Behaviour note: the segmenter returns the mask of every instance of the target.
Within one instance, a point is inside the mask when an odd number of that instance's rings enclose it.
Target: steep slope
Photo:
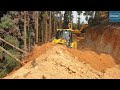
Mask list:
[[[104,25],[106,26],[101,25],[90,28],[88,28],[85,39],[85,43],[87,47],[94,49],[96,52],[100,53],[102,52],[110,54],[120,61],[120,29],[119,25],[120,25],[119,23],[117,24],[112,23],[114,24]]]
[[[83,79],[87,79],[91,78],[95,79],[95,78],[99,79],[104,78],[120,78],[120,70],[119,66],[115,63],[113,58],[110,55],[102,56],[109,59],[108,63],[103,64],[105,60],[101,61],[100,58],[103,57],[92,51],[78,51],[73,49],[69,49],[63,46],[59,45],[55,45],[53,46],[52,46],[43,53],[40,55],[35,59],[30,61],[25,65],[18,70],[7,76],[3,79],[24,79],[22,78],[29,79],[35,79],[33,78],[40,79],[76,79],[74,78]],[[96,67],[95,64],[99,65],[99,68],[94,68]],[[101,68],[105,65],[107,67]],[[101,71],[100,67],[102,70],[103,71]],[[74,53],[74,54],[72,53],[73,51]],[[90,58],[92,59],[87,59]],[[113,71],[111,70],[114,69]],[[76,56],[75,54],[76,52]],[[96,59],[96,63],[95,61]],[[40,46],[39,47],[40,49]],[[31,56],[32,58],[32,55]],[[101,67],[100,66],[101,64]],[[103,70],[104,69],[104,72]]]

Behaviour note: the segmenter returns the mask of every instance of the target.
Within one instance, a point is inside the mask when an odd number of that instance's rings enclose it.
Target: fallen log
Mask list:
[[[23,63],[17,58],[9,52],[2,47],[0,45],[0,49],[13,58],[21,64],[23,65],[25,63]]]
[[[19,48],[11,44],[0,37],[0,40],[11,46],[21,52],[27,54],[27,52],[22,50]]]

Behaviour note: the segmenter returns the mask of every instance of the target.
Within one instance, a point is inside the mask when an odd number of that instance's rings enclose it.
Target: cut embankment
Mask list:
[[[91,27],[93,28],[88,28],[85,38],[85,43],[87,47],[91,48],[97,52],[99,53],[103,52],[101,53],[106,53],[110,54],[120,62],[120,27],[113,24],[114,25],[109,24],[111,25],[102,26],[98,25],[100,26]]]

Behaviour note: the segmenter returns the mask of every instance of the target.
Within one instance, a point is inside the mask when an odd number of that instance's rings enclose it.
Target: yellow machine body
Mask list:
[[[51,42],[61,44],[63,45],[66,45],[66,40],[64,39],[55,39]],[[77,43],[78,42],[71,42],[70,45],[71,48],[77,48],[77,45],[76,47]]]
[[[57,38],[53,39],[53,41],[51,42],[61,44],[63,45],[66,45],[66,40],[60,37],[61,38]],[[57,31],[60,31],[67,30],[71,32],[73,32],[72,28],[72,24],[70,22],[68,25],[69,29],[57,29]],[[77,42],[73,41],[74,42],[70,42],[70,47],[73,48],[77,48]],[[72,38],[73,37],[69,38],[72,39]],[[58,33],[57,34],[58,36]]]
[[[73,34],[80,34],[82,30],[84,30],[87,26],[88,28],[88,24],[83,24],[81,28],[79,29],[81,30],[72,30],[73,32]]]

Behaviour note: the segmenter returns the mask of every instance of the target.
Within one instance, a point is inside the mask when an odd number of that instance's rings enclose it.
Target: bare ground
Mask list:
[[[53,46],[40,55],[35,59],[30,61],[25,65],[18,70],[7,76],[4,79],[41,79],[96,79],[113,78],[120,78],[120,66],[115,63],[113,57],[107,54],[102,54],[100,55],[96,53],[93,51],[88,50],[80,51],[72,49],[69,49],[63,46],[59,45],[55,45]],[[40,46],[35,47],[38,48],[40,48]]]

